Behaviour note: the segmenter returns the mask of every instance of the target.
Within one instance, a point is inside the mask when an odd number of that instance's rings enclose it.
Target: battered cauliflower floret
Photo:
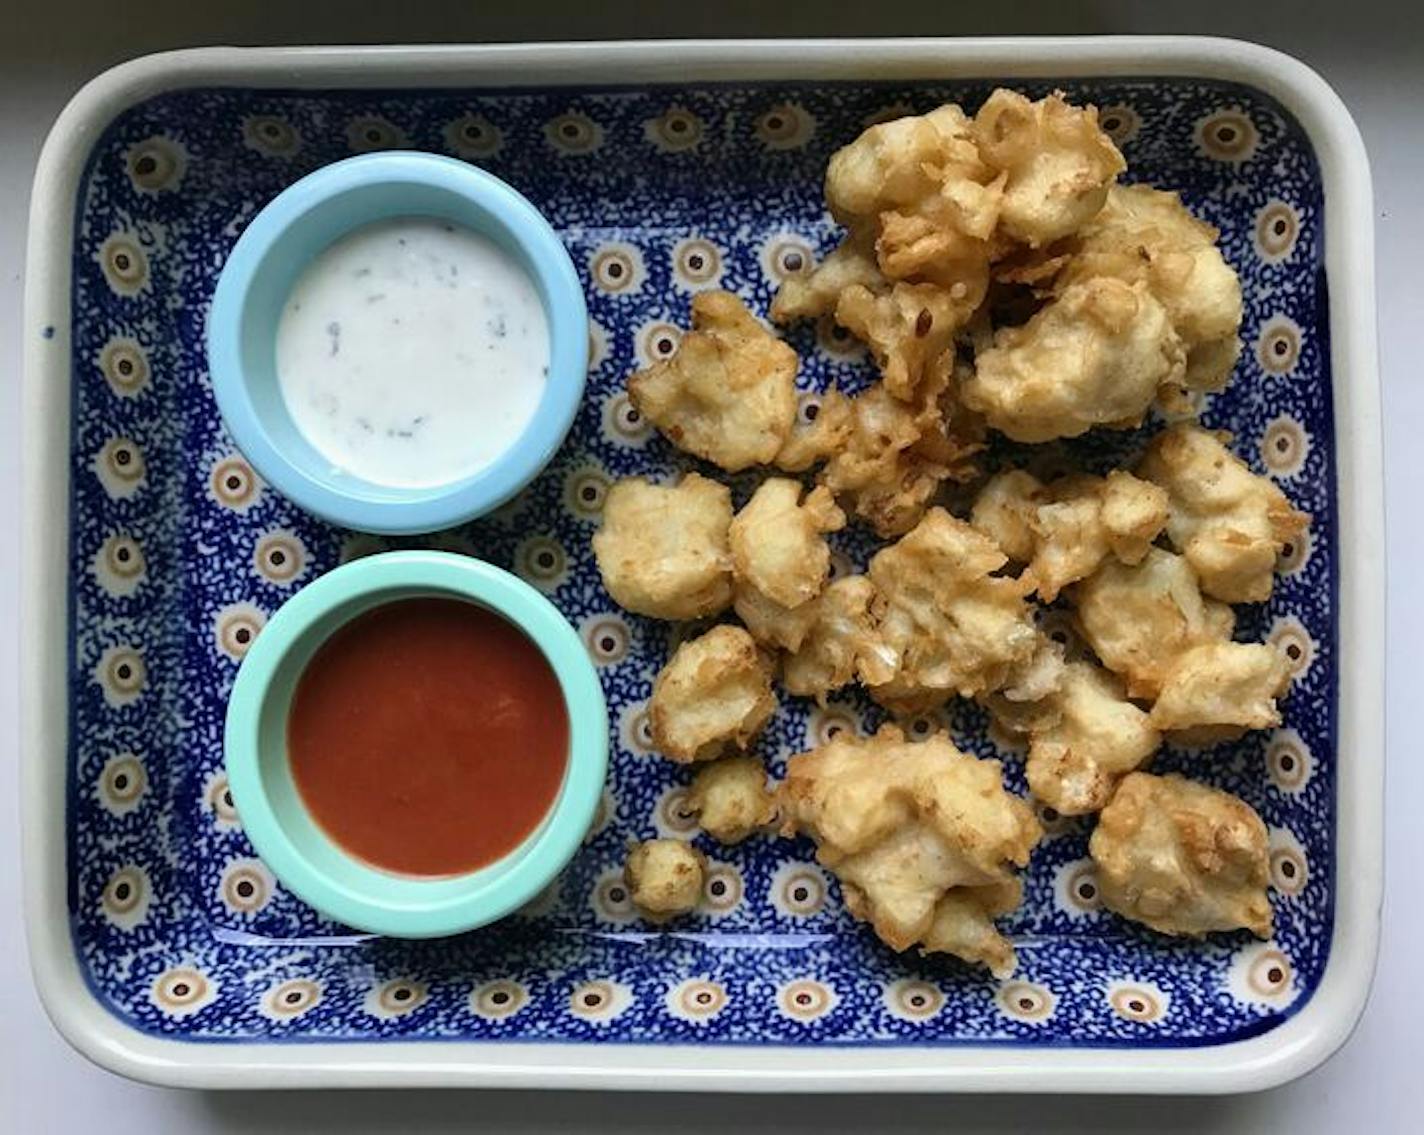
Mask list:
[[[1034,553],[1029,566],[1040,598],[1051,603],[1065,587],[1090,575],[1110,555],[1129,565],[1141,561],[1167,520],[1167,496],[1160,488],[1117,469],[1104,478],[1074,474],[1049,484],[1032,518]]]
[[[1109,186],[1126,167],[1120,152],[1098,125],[1096,109],[1072,107],[1057,93],[1033,103],[1017,92],[999,88],[987,99],[974,118],[973,132],[984,160],[994,169],[1007,174],[998,224],[1010,236],[1035,248],[1072,233],[1098,213],[1107,198]]]
[[[946,953],[972,964],[983,964],[997,977],[1008,977],[1015,968],[1016,960],[1012,946],[997,930],[993,921],[1016,910],[1023,900],[1023,886],[1018,877],[1001,882],[977,887],[964,886],[952,888],[937,903],[932,921],[921,941],[921,949],[924,954]]]
[[[1252,808],[1237,797],[1175,775],[1157,776],[1138,772],[1126,777],[1101,815],[1089,844],[1102,900],[1107,908],[1165,934],[1199,937],[1209,932],[1245,928],[1262,938],[1270,937],[1273,915],[1267,894],[1268,850],[1266,827]]]
[[[799,413],[788,438],[776,456],[774,463],[779,469],[789,472],[803,472],[832,456],[846,444],[853,430],[851,401],[835,389],[824,392],[815,402],[809,402]]]
[[[1290,667],[1273,645],[1219,642],[1196,647],[1180,655],[1165,673],[1161,691],[1151,711],[1151,721],[1157,729],[1189,732],[1201,740],[1227,739],[1248,730],[1270,728],[1280,724],[1281,716],[1276,701],[1290,685]]]
[[[692,331],[682,338],[674,355],[630,376],[627,389],[634,406],[678,447],[732,472],[772,461],[790,435],[796,411],[794,383],[799,362],[794,351],[765,329],[737,297],[722,291],[700,292],[692,301]]]
[[[757,641],[767,646],[796,650],[816,620],[815,600],[822,592],[829,574],[830,551],[822,533],[840,529],[846,519],[825,487],[814,488],[801,502],[802,485],[781,477],[765,480],[731,524],[730,541],[734,564],[734,609]]]
[[[982,296],[1005,176],[996,174],[981,158],[970,121],[956,104],[947,104],[925,115],[908,117],[868,127],[857,139],[832,156],[826,172],[826,199],[831,212],[859,241],[874,242],[879,268],[887,278],[927,280],[963,290],[962,297],[974,305],[973,292]]]
[[[1118,469],[1101,478],[1080,473],[1063,477],[1046,486],[1024,470],[1009,470],[990,478],[974,502],[970,519],[977,529],[994,539],[1013,562],[1027,564],[1041,600],[1051,603],[1066,586],[1091,574],[1109,554],[1128,564],[1140,562],[1167,521],[1167,495],[1161,488]]]
[[[1075,254],[1057,280],[1059,289],[1092,277],[1112,276],[1129,283],[1144,281],[1164,307],[1186,350],[1187,360],[1182,385],[1189,390],[1218,390],[1227,383],[1240,351],[1238,331],[1242,316],[1242,295],[1239,279],[1216,246],[1218,230],[1193,216],[1183,205],[1178,194],[1139,186],[1113,186],[1103,209],[1077,233]]]
[[[616,602],[631,612],[663,619],[693,619],[714,615],[726,608],[732,599],[732,560],[727,539],[733,510],[727,487],[692,472],[674,486],[655,485],[639,478],[619,480],[606,494],[601,527],[591,542],[605,587]]]
[[[1024,470],[1015,469],[999,473],[989,479],[979,492],[972,505],[971,522],[976,529],[993,539],[1012,563],[1026,564],[1033,559],[1035,549],[1034,520],[1042,497],[1044,485],[1036,477]]]
[[[706,868],[705,856],[687,843],[676,839],[656,839],[636,844],[629,852],[624,868],[624,878],[631,900],[640,913],[650,921],[659,922],[694,911],[700,900]]]
[[[849,575],[831,582],[822,595],[813,605],[815,617],[799,645],[783,658],[782,681],[788,692],[798,696],[813,697],[824,704],[827,695],[858,678],[867,683],[887,681],[895,672],[896,656],[879,640],[872,611],[876,589],[867,577],[860,575]]]
[[[1026,773],[1033,796],[1065,816],[1097,812],[1107,804],[1120,778],[1143,764],[1159,747],[1161,738],[1146,712],[1127,700],[1120,680],[1090,661],[1068,662],[1059,690],[1049,700],[1054,720],[1031,731]]]
[[[959,420],[947,424],[946,411],[960,414],[949,386],[948,363],[938,367],[913,405],[891,396],[883,384],[874,385],[850,401],[852,428],[844,446],[832,456],[818,477],[854,515],[866,521],[882,539],[904,534],[919,521],[943,482],[973,477],[973,457],[983,448],[975,433],[961,429]]]
[[[868,572],[876,591],[873,613],[877,621],[877,638],[896,662],[893,678],[871,686],[871,696],[896,712],[913,713],[936,707],[955,694],[970,697],[1002,686],[1013,667],[1031,657],[1038,639],[1024,596],[1032,584],[995,574],[1008,562],[994,541],[937,506],[909,533],[872,557]]]
[[[813,319],[834,314],[842,292],[854,286],[861,286],[878,293],[888,290],[889,284],[879,270],[872,248],[863,247],[852,239],[847,239],[830,253],[808,274],[788,277],[782,284],[771,304],[770,315],[775,323],[786,324],[801,319]]]
[[[1029,806],[1003,789],[999,762],[962,755],[944,733],[919,743],[908,743],[899,729],[885,727],[873,738],[839,737],[823,747],[791,758],[780,793],[785,834],[806,833],[817,842],[817,859],[839,877],[848,910],[857,918],[870,922],[879,938],[899,951],[915,945],[990,964],[998,975],[1013,971],[1013,948],[986,924],[993,915],[1007,911],[1016,878],[1012,867],[1025,865],[1042,832]]]
[[[1226,448],[1218,436],[1193,424],[1181,424],[1164,431],[1152,441],[1138,473],[1164,488],[1171,499],[1167,535],[1197,572],[1204,593],[1229,603],[1265,601],[1272,593],[1277,559],[1285,545],[1299,536],[1308,524],[1308,516],[1294,509],[1280,489],[1267,478],[1256,475]]]
[[[965,325],[983,299],[983,288],[969,289],[962,285],[944,287],[934,283],[898,281],[882,293],[858,284],[843,290],[835,308],[835,320],[868,346],[880,370],[884,388],[898,399],[913,401],[937,359],[953,347],[955,335]]]
[[[750,633],[739,627],[722,625],[680,645],[655,681],[647,712],[654,746],[673,760],[682,763],[714,759],[731,746],[743,749],[765,724],[777,705],[772,689],[773,663],[758,648]]]
[[[802,486],[796,481],[784,478],[768,478],[731,522],[729,537],[735,577],[784,607],[795,607],[815,598],[821,591],[829,574],[830,550],[822,533],[837,531],[845,525],[845,516],[825,487],[814,488],[802,501]]]
[[[776,814],[775,799],[766,784],[766,774],[762,763],[754,757],[742,756],[722,759],[702,767],[695,777],[686,798],[686,808],[698,817],[701,828],[722,844],[736,844],[771,823]]]
[[[1038,442],[1081,435],[1096,426],[1123,428],[1138,426],[1163,385],[1182,381],[1186,353],[1163,308],[1144,283],[1130,284],[1103,276],[1068,287],[1022,326],[1001,328],[994,336],[993,346],[978,353],[973,374],[962,384],[963,403],[984,415],[989,425],[1020,442]]]
[[[1139,564],[1130,566],[1111,559],[1075,588],[1077,622],[1083,636],[1106,667],[1125,678],[1129,697],[1155,699],[1174,663],[1192,647],[1230,640],[1235,618],[1229,606],[1202,597],[1194,570],[1184,558],[1154,547]]]

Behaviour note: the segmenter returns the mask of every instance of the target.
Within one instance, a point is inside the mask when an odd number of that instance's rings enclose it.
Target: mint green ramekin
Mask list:
[[[569,863],[591,825],[603,790],[608,760],[608,716],[599,680],[580,638],[550,602],[515,576],[476,559],[436,551],[399,551],[375,555],[340,566],[302,589],[271,617],[243,660],[228,702],[224,743],[230,788],[245,832],[262,860],[291,892],[328,916],[365,932],[412,938],[444,936],[480,927],[507,915],[534,898]],[[400,599],[431,596],[461,599],[489,608],[519,627],[544,653],[562,689],[570,727],[570,750],[563,783],[546,817],[520,845],[498,861],[468,874],[428,879],[386,872],[351,856],[326,835],[305,808],[292,776],[287,753],[287,716],[298,679],[317,649],[338,627],[372,608]]]

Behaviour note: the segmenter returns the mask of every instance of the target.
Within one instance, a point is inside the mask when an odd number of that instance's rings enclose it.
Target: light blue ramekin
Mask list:
[[[402,937],[436,937],[477,928],[507,915],[535,897],[571,859],[589,829],[602,794],[608,762],[608,718],[599,680],[580,638],[549,600],[514,576],[476,559],[434,551],[401,551],[375,555],[343,565],[307,585],[276,612],[246,654],[228,702],[224,743],[229,785],[245,831],[262,860],[292,893],[327,915],[362,931]],[[520,628],[543,651],[562,689],[571,732],[568,763],[559,793],[544,820],[519,846],[497,862],[465,875],[427,879],[384,872],[346,853],[320,827],[304,806],[290,770],[287,749],[287,718],[297,681],[316,650],[341,625],[378,605],[417,596],[441,596],[469,601],[493,610]]]
[[[258,213],[235,244],[216,286],[207,327],[209,370],[219,409],[239,449],[270,484],[303,508],[334,523],[362,531],[397,534],[440,530],[486,513],[516,494],[547,464],[566,435],[582,398],[587,368],[588,316],[577,272],[556,233],[532,204],[509,185],[472,165],[438,155],[401,151],[358,156],[320,169],[285,189]],[[403,216],[432,217],[468,227],[492,239],[519,261],[531,275],[544,305],[551,339],[549,375],[543,398],[526,430],[489,466],[462,480],[432,487],[404,488],[379,485],[334,468],[306,440],[289,417],[276,375],[275,340],[282,309],[296,279],[313,258],[346,233],[376,221]]]

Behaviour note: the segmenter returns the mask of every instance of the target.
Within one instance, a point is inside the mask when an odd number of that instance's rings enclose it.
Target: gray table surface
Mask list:
[[[1353,1040],[1325,1066],[1291,1086],[1251,1096],[1192,1100],[1077,1097],[735,1097],[576,1095],[531,1092],[209,1093],[168,1091],[124,1082],[73,1053],[49,1026],[30,984],[21,926],[14,784],[17,676],[28,651],[13,632],[0,634],[0,1040],[0,1132],[331,1132],[479,1130],[533,1132],[558,1129],[619,1132],[782,1131],[1104,1131],[1337,1132],[1364,1126],[1380,1132],[1418,1130],[1418,1026],[1424,922],[1419,907],[1424,827],[1413,813],[1424,792],[1424,770],[1409,725],[1421,685],[1411,643],[1424,632],[1424,590],[1411,569],[1424,544],[1415,530],[1424,475],[1424,371],[1424,284],[1415,273],[1424,254],[1424,28],[1418,7],[1363,0],[1326,6],[1239,0],[1074,3],[1031,0],[975,6],[940,3],[778,5],[730,0],[704,6],[526,1],[497,8],[476,2],[300,0],[279,5],[216,0],[47,0],[10,7],[0,41],[0,428],[0,627],[13,628],[17,580],[20,302],[26,208],[33,168],[43,136],[64,102],[86,78],[125,58],[165,48],[208,44],[353,43],[763,35],[1196,33],[1255,39],[1302,57],[1336,87],[1358,120],[1370,154],[1375,181],[1390,567],[1388,884],[1382,949],[1373,997]]]

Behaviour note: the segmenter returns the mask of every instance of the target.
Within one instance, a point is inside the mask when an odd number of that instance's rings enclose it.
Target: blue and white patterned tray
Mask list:
[[[161,95],[122,113],[95,145],[80,187],[73,254],[68,847],[68,903],[78,961],[97,1000],[142,1032],[207,1042],[463,1040],[814,1045],[1203,1046],[1270,1031],[1307,1002],[1324,973],[1334,920],[1338,583],[1335,464],[1319,169],[1307,136],[1280,107],[1248,88],[1178,79],[1060,83],[1072,99],[1096,102],[1138,179],[1182,189],[1190,206],[1221,228],[1223,249],[1244,280],[1246,348],[1230,391],[1211,400],[1206,420],[1235,434],[1237,451],[1314,517],[1267,606],[1242,610],[1241,637],[1281,640],[1297,663],[1283,728],[1203,752],[1165,752],[1157,763],[1242,794],[1271,827],[1276,938],[1170,942],[1098,911],[1083,824],[1046,816],[1048,835],[1028,870],[1026,904],[1007,921],[1021,964],[1005,984],[948,960],[893,955],[851,920],[803,841],[704,847],[714,864],[699,916],[666,930],[638,922],[617,877],[626,840],[687,829],[677,804],[682,772],[649,751],[642,707],[676,629],[619,612],[602,588],[587,546],[610,480],[684,462],[632,412],[622,390],[626,373],[672,348],[696,289],[730,287],[764,312],[780,278],[831,247],[837,236],[820,203],[825,158],[873,119],[955,100],[974,107],[994,83],[716,85],[630,89],[316,92],[200,88]],[[615,728],[612,775],[600,824],[558,886],[516,919],[451,941],[416,943],[355,937],[285,894],[253,856],[223,782],[221,732],[226,696],[245,648],[284,599],[343,559],[389,545],[313,521],[262,484],[225,437],[204,369],[204,316],[220,266],[246,222],[277,192],[307,172],[357,151],[398,146],[455,154],[510,180],[552,219],[581,269],[595,326],[588,400],[560,457],[528,491],[490,519],[421,543],[462,550],[512,569],[547,593],[581,631],[602,675]],[[872,729],[878,711],[854,698],[823,712],[787,698],[759,747],[772,769],[834,728]],[[796,328],[804,388],[863,386],[872,369],[851,345]],[[950,722],[963,746],[1008,757],[1009,779],[1022,791],[1021,767],[970,706]],[[1073,447],[1090,462],[1117,453],[1122,439]],[[852,534],[837,546],[851,563],[869,546]]]

